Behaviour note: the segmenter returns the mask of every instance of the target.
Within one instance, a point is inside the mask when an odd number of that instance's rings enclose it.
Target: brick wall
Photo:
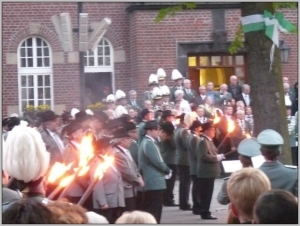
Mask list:
[[[83,2],[83,12],[89,13],[89,22],[98,22],[105,17],[112,18],[112,23],[105,36],[112,43],[114,50],[125,50],[125,62],[119,62],[114,64],[115,80],[115,88],[127,92],[131,89],[137,89],[140,99],[142,99],[142,93],[148,89],[148,78],[151,73],[156,73],[157,69],[163,67],[167,74],[167,84],[172,86],[171,73],[177,66],[177,42],[207,42],[212,41],[212,27],[211,10],[192,10],[179,13],[174,17],[168,17],[159,24],[153,23],[158,11],[135,11],[129,14],[125,9],[130,3]],[[77,3],[73,2],[65,3],[40,3],[35,2],[29,3],[21,3],[3,3],[2,42],[3,50],[2,54],[3,88],[3,115],[7,115],[7,106],[18,105],[18,72],[16,64],[6,64],[6,53],[17,53],[18,46],[22,40],[30,36],[30,24],[38,24],[37,34],[48,41],[53,52],[63,52],[51,21],[51,16],[66,12],[70,13],[73,28],[78,28],[77,11]],[[80,99],[79,80],[79,63],[68,63],[68,54],[64,52],[64,64],[53,64],[54,86],[54,97],[55,105],[59,104],[66,105],[67,110],[75,106]],[[289,62],[282,65],[283,76],[289,77],[292,84],[297,80],[298,64],[298,40],[296,35],[287,34],[282,36],[286,44],[291,47]],[[232,40],[237,27],[240,14],[240,9],[227,9],[225,15],[225,24],[228,40]],[[286,19],[297,24],[298,20],[298,10],[283,10]],[[77,51],[77,34],[73,34],[74,51]]]

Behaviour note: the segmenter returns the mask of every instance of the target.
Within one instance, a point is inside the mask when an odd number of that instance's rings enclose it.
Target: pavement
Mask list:
[[[227,221],[228,205],[222,205],[217,202],[217,195],[221,188],[222,182],[223,184],[223,179],[216,179],[215,182],[214,186],[214,190],[212,199],[210,209],[211,214],[217,217],[219,219],[213,220],[202,220],[200,216],[201,215],[195,215],[190,211],[185,211],[179,210],[179,206],[173,207],[163,207],[162,215],[161,220],[161,224],[193,224],[197,223],[210,224],[226,224]],[[177,180],[175,184],[174,192],[174,197],[175,203],[178,203],[179,197],[179,181]],[[192,204],[191,194],[190,196],[190,203]]]

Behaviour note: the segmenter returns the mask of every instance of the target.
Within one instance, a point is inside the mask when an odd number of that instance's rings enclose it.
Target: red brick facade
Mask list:
[[[179,13],[174,17],[168,17],[159,24],[155,24],[154,20],[157,14],[157,10],[137,10],[129,13],[126,9],[130,3],[95,3],[87,3],[83,2],[83,12],[89,14],[89,23],[100,21],[105,17],[111,18],[112,22],[105,36],[112,44],[114,50],[121,49],[125,51],[125,61],[114,63],[115,90],[120,89],[127,93],[131,88],[137,90],[140,95],[147,89],[148,77],[160,67],[164,68],[167,74],[168,84],[171,84],[171,71],[177,67],[177,43],[211,42],[213,29],[211,9],[198,9]],[[3,49],[2,56],[2,72],[3,116],[9,115],[8,106],[19,106],[18,83],[18,65],[7,60],[9,54],[16,54],[21,41],[31,36],[39,36],[47,40],[51,47],[52,52],[59,52],[63,51],[51,20],[51,16],[66,12],[70,13],[73,29],[78,27],[77,2],[61,3],[43,3],[33,2],[31,3],[3,3],[2,30],[2,45]],[[64,105],[67,111],[80,101],[79,63],[68,63],[68,53],[64,53],[64,64],[53,64],[53,71],[54,105]],[[288,34],[283,36],[286,44],[291,47],[288,63],[282,64],[283,76],[288,76],[292,84],[298,79],[298,42],[297,35]],[[240,17],[240,9],[225,9],[225,27],[227,31],[227,40],[232,42]],[[298,23],[298,10],[283,10],[286,19],[296,24]],[[74,32],[73,39],[74,51],[78,50],[78,35]],[[30,30],[31,24],[37,24],[34,32]]]

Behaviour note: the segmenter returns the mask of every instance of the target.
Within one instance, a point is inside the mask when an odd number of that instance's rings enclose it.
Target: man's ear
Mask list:
[[[231,209],[233,214],[237,219],[239,215],[238,213],[238,210],[237,209],[233,203],[231,203]]]

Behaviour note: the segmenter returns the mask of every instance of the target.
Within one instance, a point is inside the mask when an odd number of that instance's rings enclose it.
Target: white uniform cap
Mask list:
[[[149,85],[153,85],[154,83],[154,85],[158,84],[158,80],[157,75],[153,74],[150,74],[149,79]]]
[[[115,96],[113,94],[109,94],[106,98],[106,102],[109,103],[114,103],[115,101]]]
[[[183,77],[181,73],[176,69],[175,68],[172,72],[171,79],[174,81],[180,79],[184,78]]]
[[[41,135],[36,129],[29,127],[19,126],[15,126],[10,132],[6,140],[3,152],[3,170],[11,176],[26,183],[32,181],[34,181],[45,175],[48,169],[49,165],[50,157],[50,153],[46,151],[46,146],[42,139]]]
[[[152,90],[152,99],[157,99],[155,100],[160,99],[162,98],[162,93],[160,88],[156,87]]]
[[[126,98],[126,94],[121,90],[117,90],[115,96],[116,100],[123,99],[121,98]]]
[[[75,116],[79,111],[80,113],[79,109],[75,108],[72,108],[71,113],[70,113],[73,118],[74,120],[75,118]]]
[[[166,96],[169,95],[170,95],[170,90],[168,86],[164,85],[161,87],[160,87],[162,95]]]
[[[84,111],[89,115],[94,115],[94,112],[92,111],[93,110],[87,109]]]
[[[160,68],[157,70],[156,76],[157,75],[158,80],[164,80],[166,77],[166,71],[165,73],[164,69]]]

